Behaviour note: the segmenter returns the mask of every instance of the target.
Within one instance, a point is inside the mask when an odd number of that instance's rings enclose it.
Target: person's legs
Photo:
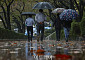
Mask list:
[[[64,27],[64,31],[66,42],[68,41],[68,32],[67,28]]]
[[[56,29],[55,28],[56,32],[56,38],[57,40],[55,41],[59,41],[58,36],[58,30]]]
[[[69,38],[69,34],[70,28],[67,28],[67,40]],[[68,40],[67,41],[68,43]]]
[[[28,37],[28,41],[30,41],[29,34],[29,27],[27,25],[27,31]]]
[[[43,24],[41,31],[41,41],[43,41],[44,33],[44,26]]]
[[[44,33],[44,24],[42,24],[41,27],[41,41],[43,41]]]
[[[69,34],[70,28],[67,28],[67,34],[69,38]]]
[[[40,31],[40,25],[41,24],[37,23],[37,40],[39,43],[39,39]]]
[[[60,36],[61,26],[57,26],[57,24],[55,25],[56,37],[56,41],[60,41]]]
[[[60,41],[60,31],[58,30],[56,30],[56,37],[57,41]]]
[[[39,36],[40,32],[40,26],[37,22],[37,36]]]
[[[67,27],[66,29],[64,26],[64,30],[66,42],[68,42],[69,34],[70,28]]]
[[[58,29],[58,41],[60,41],[60,37],[61,29]]]
[[[33,27],[31,25],[30,29],[31,33],[31,38],[30,36],[32,42],[33,32]]]

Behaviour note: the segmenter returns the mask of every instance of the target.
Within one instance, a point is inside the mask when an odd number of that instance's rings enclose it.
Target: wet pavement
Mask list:
[[[4,41],[0,42],[0,60],[85,60],[85,41],[70,41],[67,43],[64,41],[58,41],[50,40],[52,41],[46,40],[45,40],[42,42],[38,42],[35,40],[31,41],[33,42],[23,41]],[[39,53],[40,49],[44,51],[45,52],[40,52]],[[68,56],[69,56],[69,58],[65,57]]]

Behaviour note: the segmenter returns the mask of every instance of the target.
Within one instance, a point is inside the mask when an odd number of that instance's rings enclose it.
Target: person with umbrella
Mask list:
[[[27,27],[28,39],[29,42],[32,41],[33,33],[33,24],[35,23],[33,17],[32,19],[32,14],[29,14],[29,18],[26,19],[25,24]],[[30,35],[31,32],[31,37]]]
[[[37,36],[39,39],[40,32],[41,30],[41,41],[43,41],[44,33],[44,21],[46,20],[46,16],[43,14],[43,10],[41,9],[39,9],[39,13],[37,15],[36,13],[35,20],[37,24]],[[37,39],[38,41],[40,40],[38,39]]]
[[[57,41],[60,41],[60,37],[61,25],[61,21],[59,15],[61,14],[59,13],[58,12],[56,20],[54,20],[54,22],[53,26],[55,26],[56,36]]]
[[[41,9],[50,9],[55,8],[48,2],[40,2],[36,4],[35,4],[33,8],[34,9],[39,9],[39,13],[37,15],[36,13],[35,20],[37,23],[37,33],[38,39],[36,40],[39,40],[40,30],[41,32],[41,41],[43,41],[44,31],[44,21],[46,20],[46,16],[43,14],[43,10]]]
[[[61,23],[60,16],[59,15],[66,9],[62,8],[57,8],[53,10],[52,13],[57,13],[57,17],[54,21],[53,27],[54,26],[55,26],[56,36],[57,41],[60,41],[60,37],[61,27]]]
[[[69,34],[69,32],[71,28],[71,24],[73,19],[77,19],[75,18],[78,17],[78,14],[76,10],[68,9],[66,10],[65,10],[60,14],[60,18],[62,22],[63,28],[64,26],[64,30],[65,38],[66,42],[68,42]]]

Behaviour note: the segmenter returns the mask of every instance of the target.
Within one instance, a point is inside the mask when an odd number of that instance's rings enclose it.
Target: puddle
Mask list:
[[[0,42],[1,43],[0,46],[0,60],[58,60],[62,58],[62,60],[64,59],[65,60],[64,58],[67,58],[67,56],[72,56],[67,59],[69,60],[70,59],[75,60],[76,59],[77,60],[79,58],[82,60],[83,60],[85,56],[84,52],[85,54],[85,43],[81,41],[81,45],[80,42],[75,42],[77,41],[73,42],[71,41],[70,43],[66,44],[66,43],[62,41],[61,42],[51,41],[47,41],[49,40],[42,42],[44,43],[40,43],[35,40],[36,41],[31,42],[25,41],[12,41]],[[74,55],[77,54],[79,55]],[[77,57],[80,56],[82,57]]]

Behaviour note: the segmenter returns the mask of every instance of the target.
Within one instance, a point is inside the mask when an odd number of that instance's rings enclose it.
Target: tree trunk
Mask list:
[[[3,9],[4,19],[3,18],[1,19],[5,20],[6,23],[5,24],[7,30],[7,16],[6,11],[3,5],[2,7],[1,5],[2,11]]]
[[[17,24],[19,34],[20,33],[22,32],[20,24]]]
[[[7,27],[10,31],[11,29],[10,18],[10,5],[8,5],[7,8]]]
[[[22,28],[23,33],[25,33],[25,23],[23,23]]]

